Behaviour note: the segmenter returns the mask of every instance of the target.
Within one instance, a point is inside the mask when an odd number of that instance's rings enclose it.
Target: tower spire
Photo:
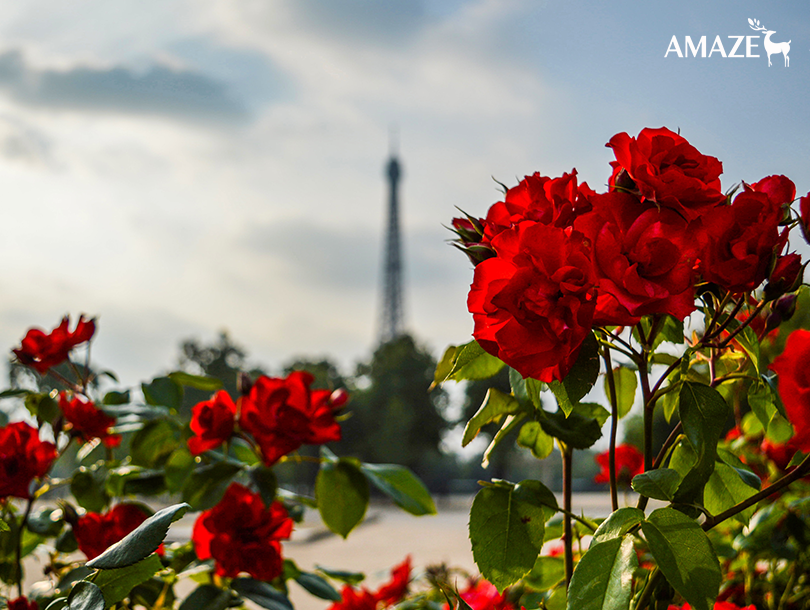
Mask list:
[[[396,129],[392,127],[389,131],[389,144],[390,154],[385,173],[388,183],[388,219],[384,253],[382,314],[379,332],[379,340],[381,344],[392,340],[403,334],[402,275],[402,265],[399,220],[399,205],[398,188],[402,173],[396,150],[398,145]]]

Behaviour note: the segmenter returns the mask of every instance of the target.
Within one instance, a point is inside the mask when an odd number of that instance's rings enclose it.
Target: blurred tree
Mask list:
[[[359,364],[347,408],[348,416],[342,425],[343,439],[335,446],[340,455],[353,455],[366,462],[402,464],[409,467],[434,491],[446,491],[449,472],[453,467],[453,461],[443,455],[440,447],[443,433],[450,425],[442,415],[447,403],[446,393],[440,387],[429,392],[436,364],[435,360],[427,350],[417,345],[411,336],[403,335],[378,347],[369,364]]]

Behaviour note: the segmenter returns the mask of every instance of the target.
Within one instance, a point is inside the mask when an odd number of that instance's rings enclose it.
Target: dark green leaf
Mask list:
[[[682,344],[685,338],[684,333],[684,324],[683,320],[671,315],[666,315],[660,328],[659,334],[656,340],[656,345],[661,342],[657,339],[661,338],[666,341],[676,344]]]
[[[133,436],[130,447],[130,452],[133,464],[149,468],[159,468],[163,465],[175,449],[180,446],[180,440],[176,430],[166,418],[148,422]]]
[[[623,537],[633,528],[641,523],[644,518],[644,512],[637,508],[633,507],[622,507],[613,512],[597,529],[591,542],[591,547],[596,544],[609,540]]]
[[[69,610],[104,610],[105,606],[105,600],[101,591],[96,585],[88,581],[80,581],[75,584],[68,597],[67,601]]]
[[[109,501],[109,497],[106,492],[105,481],[105,474],[103,470],[90,470],[82,466],[73,476],[70,484],[71,492],[79,505],[83,508],[91,512],[102,512]]]
[[[164,467],[166,486],[170,492],[175,492],[179,491],[183,488],[194,469],[195,463],[195,459],[188,450],[183,446],[179,446],[171,455],[165,463]]]
[[[685,598],[695,610],[711,610],[717,597],[722,577],[717,557],[709,539],[697,522],[672,508],[668,507],[654,510],[641,526],[655,560],[666,578],[679,594]]]
[[[260,494],[264,503],[268,506],[274,501],[277,489],[277,480],[275,475],[273,469],[262,464],[258,464],[249,470],[250,479],[256,487]]]
[[[45,610],[63,610],[68,607],[67,604],[68,597],[60,597],[53,600],[46,606]]]
[[[24,403],[29,412],[40,420],[44,422],[52,423],[62,413],[57,401],[47,393],[40,393],[38,394],[28,394],[25,399]]]
[[[369,488],[367,479],[353,462],[343,459],[333,462],[326,462],[322,463],[316,479],[315,491],[319,510],[324,522],[330,530],[344,538],[362,521],[369,503]]]
[[[52,537],[56,536],[61,532],[63,524],[63,510],[55,508],[43,508],[29,515],[27,522],[27,528],[32,532],[39,535],[47,537]]]
[[[358,572],[353,572],[328,568],[316,564],[315,569],[319,572],[331,578],[348,584],[355,585],[361,583],[365,578],[365,574]]]
[[[524,405],[532,405],[536,408],[542,408],[541,392],[546,384],[535,379],[529,378],[523,378],[519,372],[510,367],[509,372],[510,384],[514,397]]]
[[[336,590],[329,582],[317,574],[305,572],[301,572],[295,579],[297,583],[314,596],[324,600],[335,601],[342,601],[342,594]]]
[[[293,610],[292,605],[286,595],[268,584],[251,578],[237,578],[232,581],[231,586],[238,594],[269,610]]]
[[[453,367],[454,360],[458,347],[452,345],[447,347],[438,363],[434,373],[434,378],[433,385],[438,384],[448,379]]]
[[[735,455],[726,449],[718,448],[718,458],[735,470],[745,484],[759,491],[761,489],[762,481],[752,470]]]
[[[224,610],[230,606],[231,595],[229,591],[220,589],[214,585],[206,584],[200,586],[191,593],[181,604],[179,610]]]
[[[774,396],[768,384],[759,379],[756,383],[752,383],[748,388],[747,401],[753,412],[766,430],[767,429],[773,417],[778,411]]]
[[[620,538],[613,538],[596,545],[592,545],[576,565],[568,593],[568,608],[578,610],[628,610],[632,596],[633,574],[639,565],[631,535]]]
[[[488,467],[490,457],[497,446],[526,418],[527,414],[524,410],[516,414],[507,416],[498,432],[496,433],[483,455],[482,464],[484,468]]]
[[[610,418],[610,412],[602,406],[596,403],[589,403],[579,403],[574,406],[574,412],[585,418],[592,418],[596,420],[600,427]]]
[[[685,435],[692,447],[696,456],[696,464],[684,477],[675,496],[676,501],[689,504],[702,502],[704,488],[714,469],[717,453],[717,445],[729,414],[729,408],[722,396],[715,389],[703,384],[686,381],[681,387],[679,395],[679,412]]]
[[[164,539],[172,522],[179,520],[190,506],[184,503],[171,506],[158,511],[120,541],[92,560],[86,563],[87,567],[95,569],[111,569],[127,567],[140,561],[155,552]]]
[[[213,392],[221,389],[223,385],[221,380],[211,377],[194,375],[181,371],[176,371],[169,374],[168,376],[171,381],[180,386],[191,387],[202,391]]]
[[[115,391],[111,391],[106,393],[103,399],[103,405],[107,405],[111,406],[118,405],[124,405],[130,403],[130,395],[129,391],[121,392]]]
[[[761,373],[760,354],[760,345],[755,331],[748,325],[743,331],[737,334],[735,338],[738,343],[743,349],[749,357],[757,373]]]
[[[23,396],[27,396],[33,393],[29,390],[23,389],[8,389],[0,392],[0,399],[19,397]]]
[[[522,426],[517,439],[518,445],[528,448],[537,459],[544,459],[552,453],[554,441],[542,428],[539,422],[535,421],[531,421],[526,423]]]
[[[94,582],[100,589],[103,594],[107,607],[117,603],[127,597],[133,588],[146,581],[163,568],[161,561],[157,554],[153,554],[137,563],[127,567],[100,571]]]
[[[598,341],[593,333],[589,333],[582,342],[579,354],[573,366],[563,381],[568,399],[572,405],[578,403],[591,389],[596,382],[600,368]]]
[[[634,403],[638,380],[635,372],[622,365],[613,369],[613,376],[617,401],[619,420],[628,414]],[[610,397],[609,384],[607,376],[604,383],[605,392],[606,396]]]
[[[716,515],[745,500],[758,491],[744,483],[738,471],[722,462],[718,462],[706,486],[704,500],[705,507],[712,515]],[[755,508],[753,506],[735,515],[735,519],[746,525],[753,514]]]
[[[483,403],[467,424],[464,430],[462,441],[462,446],[467,446],[477,435],[483,426],[493,421],[499,421],[505,415],[517,413],[522,408],[519,402],[515,397],[506,394],[494,388],[490,388],[487,393]]]
[[[563,412],[548,413],[539,422],[546,433],[558,439],[576,449],[586,449],[592,446],[602,436],[601,427],[595,419],[582,416],[572,410],[567,418]]]
[[[184,501],[188,503],[193,510],[207,510],[213,507],[221,500],[233,478],[241,469],[238,465],[224,462],[218,462],[195,469],[184,486],[182,496]]]
[[[477,342],[474,340],[467,344],[446,350],[437,368],[434,378],[434,383],[440,383],[449,379],[457,381],[487,379],[499,372],[505,365],[500,359],[485,352]]]
[[[636,475],[631,482],[632,489],[641,495],[651,498],[666,501],[671,501],[681,482],[681,476],[676,470],[668,468],[661,468]]]
[[[142,392],[147,403],[151,405],[169,407],[170,409],[179,410],[182,404],[183,392],[183,388],[168,377],[159,377],[154,379],[148,384],[142,384]]]
[[[436,508],[428,490],[420,480],[406,467],[393,464],[362,464],[361,470],[372,484],[388,496],[399,506],[411,514],[417,515],[436,514]]]
[[[533,568],[543,543],[544,531],[544,514],[542,506],[526,501],[517,494],[514,488],[488,486],[480,490],[474,499],[470,514],[469,531],[474,559],[483,576],[500,590],[516,582]]]

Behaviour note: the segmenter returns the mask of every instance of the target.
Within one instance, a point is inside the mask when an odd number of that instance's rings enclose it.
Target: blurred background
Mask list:
[[[678,3],[511,0],[142,0],[136,3],[114,0],[3,2],[0,30],[0,345],[15,347],[30,325],[51,330],[65,313],[99,316],[93,362],[117,372],[125,387],[178,367],[211,374],[220,366],[281,374],[300,365],[317,372],[320,386],[351,386],[354,427],[345,427],[346,442],[367,461],[408,463],[435,489],[447,480],[444,457],[459,445],[449,430],[479,405],[484,391],[472,386],[427,392],[435,362],[446,345],[468,342],[473,325],[464,305],[473,270],[464,256],[447,245],[449,223],[459,208],[480,216],[499,198],[498,181],[512,187],[525,174],[559,175],[574,168],[596,191],[605,188],[612,153],[603,146],[615,133],[664,126],[680,131],[697,149],[724,161],[724,188],[772,174],[791,176],[800,195],[810,190],[810,116],[810,7],[806,2],[688,1]],[[397,157],[402,325],[393,342],[381,343],[386,239],[391,192],[389,156]],[[717,35],[731,54],[735,36],[755,36],[749,17],[774,30],[773,41],[791,41],[789,68],[780,54],[768,65],[761,35],[747,57],[680,57],[671,50],[672,37],[686,53],[685,37],[707,37],[707,53]],[[506,476],[521,463],[504,459],[492,463],[490,476]]]

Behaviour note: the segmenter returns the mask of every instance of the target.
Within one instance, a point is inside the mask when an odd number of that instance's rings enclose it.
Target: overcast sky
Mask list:
[[[605,187],[611,156],[604,144],[616,133],[666,125],[724,163],[724,187],[779,172],[793,178],[801,194],[810,190],[810,7],[805,0],[774,2],[719,1],[707,2],[484,0],[137,0],[5,0],[0,18],[0,294],[0,346],[15,347],[29,326],[54,327],[64,313],[99,315],[99,330],[93,356],[130,384],[176,365],[179,341],[191,336],[211,341],[222,328],[271,370],[296,355],[333,356],[348,370],[373,350],[380,302],[379,291],[389,126],[398,128],[401,160],[406,319],[409,330],[434,351],[469,340],[472,324],[464,303],[472,272],[464,256],[445,244],[456,205],[479,216],[499,197],[493,177],[509,186],[534,170],[553,177],[573,168],[596,190]],[[736,36],[754,36],[751,57],[664,57],[673,37],[720,39],[729,55]],[[748,17],[774,30],[773,42],[791,41],[790,66],[774,54],[771,68]]]

